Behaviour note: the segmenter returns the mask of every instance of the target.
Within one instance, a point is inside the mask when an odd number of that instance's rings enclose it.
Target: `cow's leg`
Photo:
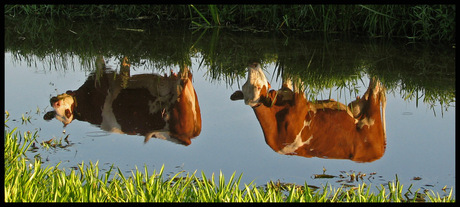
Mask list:
[[[127,57],[124,57],[121,63],[120,68],[121,88],[126,89],[128,87],[128,83],[130,76],[130,65]]]
[[[370,81],[368,89],[362,98],[358,100],[357,104],[354,106],[358,106],[359,114],[356,114],[359,116],[358,127],[360,129],[367,125],[369,128],[375,124],[382,125],[384,121],[384,115],[382,116],[380,115],[384,112],[384,108],[386,105],[386,100],[385,91],[380,81],[373,77]],[[382,102],[382,113],[380,111],[380,105]]]
[[[360,110],[361,116],[358,120],[358,122],[356,125],[359,136],[358,140],[360,141],[355,156],[356,159],[360,159],[362,157],[372,157],[377,158],[381,157],[384,153],[386,144],[386,140],[384,110],[386,102],[385,91],[384,87],[378,79],[372,78],[370,81],[368,90],[366,93],[366,97],[361,99],[361,101],[367,99],[367,101],[363,101],[364,105]],[[382,102],[382,114],[380,111],[380,105]]]
[[[371,82],[372,90],[372,95],[370,95],[369,100],[370,103],[369,108],[369,116],[374,119],[377,120],[381,121],[381,124],[383,128],[383,134],[385,138],[386,136],[386,123],[385,119],[386,99],[386,94],[385,89],[381,82],[377,79],[376,78],[372,78]]]

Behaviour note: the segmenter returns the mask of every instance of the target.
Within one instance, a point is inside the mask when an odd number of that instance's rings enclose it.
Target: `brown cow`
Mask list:
[[[64,123],[64,127],[75,119],[97,125],[103,130],[111,132],[134,135],[138,134],[145,136],[145,143],[152,137],[164,139],[186,145],[191,144],[191,138],[198,136],[201,131],[201,114],[197,96],[192,83],[192,75],[186,66],[178,75],[171,72],[170,77],[153,74],[142,74],[130,76],[130,65],[126,57],[121,64],[120,74],[116,74],[105,67],[103,57],[98,57],[96,64],[97,69],[95,73],[91,74],[83,85],[77,90],[64,93],[50,99],[50,103],[54,110],[45,114],[44,119],[48,120],[55,118]]]
[[[231,100],[237,100],[244,99],[246,104],[252,107],[263,131],[266,143],[275,151],[281,154],[336,159],[348,159],[358,162],[370,162],[380,158],[384,154],[386,142],[385,127],[385,117],[384,117],[386,102],[385,90],[379,81],[373,78],[370,81],[368,89],[362,97],[350,103],[348,107],[341,103],[331,100],[326,100],[313,102],[307,101],[304,92],[294,92],[289,84],[283,83],[282,89],[268,91],[269,85],[265,77],[258,63],[253,63],[248,68],[248,80],[243,86],[241,91],[237,91],[232,94]],[[382,114],[379,108],[382,102]],[[259,79],[255,80],[256,75]]]

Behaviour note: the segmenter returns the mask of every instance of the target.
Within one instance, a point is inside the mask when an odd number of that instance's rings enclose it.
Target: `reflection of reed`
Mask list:
[[[70,23],[64,20],[40,20],[31,18],[26,20],[17,19],[5,21],[5,52],[10,51],[17,60],[24,60],[31,64],[43,61],[50,66],[49,70],[68,70],[71,64],[81,64],[85,70],[92,71],[94,67],[94,59],[98,54],[120,60],[127,54],[133,67],[146,68],[153,68],[161,73],[168,72],[171,67],[183,65],[191,65],[191,56],[202,56],[200,67],[206,66],[210,80],[223,81],[231,85],[245,76],[245,67],[248,62],[259,61],[262,65],[276,64],[274,73],[278,79],[283,74],[297,75],[314,96],[315,91],[336,87],[355,93],[356,89],[355,84],[365,74],[379,77],[390,92],[401,88],[400,92],[403,98],[421,100],[433,106],[439,103],[447,109],[455,100],[455,58],[452,49],[447,49],[415,45],[403,47],[398,43],[374,40],[365,41],[344,36],[328,36],[312,34],[286,34],[280,38],[272,34],[247,32],[236,32],[220,29],[212,29],[191,31],[186,27],[156,27],[151,25],[115,23],[120,28],[143,28],[145,32],[135,32],[120,30],[113,31],[113,24],[89,22]],[[76,34],[67,31],[71,28]]]

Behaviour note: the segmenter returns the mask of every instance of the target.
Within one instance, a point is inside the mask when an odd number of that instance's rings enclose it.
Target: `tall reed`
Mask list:
[[[429,5],[382,5],[378,4],[366,5],[269,5],[233,5],[220,5],[5,5],[5,15],[10,16],[24,15],[33,16],[45,16],[75,18],[87,17],[92,18],[117,18],[123,20],[146,20],[160,22],[188,21],[191,25],[212,27],[221,26],[270,30],[284,29],[305,31],[342,32],[353,32],[375,37],[400,37],[412,40],[422,40],[455,42],[455,27],[456,11],[455,4]]]

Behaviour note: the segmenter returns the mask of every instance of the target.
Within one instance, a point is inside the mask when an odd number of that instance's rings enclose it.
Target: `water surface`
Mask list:
[[[412,189],[422,188],[442,192],[443,187],[455,187],[455,79],[454,56],[445,54],[454,53],[451,48],[435,49],[410,45],[404,46],[396,42],[377,41],[345,37],[328,37],[324,39],[315,35],[297,34],[280,35],[212,30],[191,31],[186,29],[165,27],[161,30],[153,25],[119,25],[122,23],[86,23],[86,27],[75,23],[65,24],[56,21],[56,30],[48,31],[41,29],[35,37],[27,33],[19,35],[20,26],[12,26],[7,20],[5,30],[5,109],[10,115],[6,124],[10,130],[17,126],[21,132],[39,130],[37,143],[53,139],[63,139],[68,135],[69,147],[63,148],[40,149],[28,153],[32,156],[39,155],[46,166],[61,162],[61,167],[74,167],[81,163],[98,162],[101,169],[106,171],[113,164],[127,173],[136,168],[142,169],[146,166],[152,171],[164,165],[168,176],[183,170],[189,172],[202,171],[208,175],[221,172],[228,177],[234,172],[243,174],[242,182],[247,183],[253,180],[263,186],[268,180],[321,186],[327,183],[340,186],[339,178],[331,179],[314,179],[313,174],[322,174],[326,168],[326,174],[339,175],[366,173],[364,180],[374,186],[385,185],[397,175],[401,183],[406,187],[413,183]],[[281,85],[281,74],[298,75],[307,86],[307,97],[321,99],[331,98],[346,104],[365,91],[370,77],[378,76],[387,87],[386,129],[387,133],[385,154],[374,162],[362,163],[344,159],[309,158],[284,155],[275,152],[265,142],[261,127],[252,109],[241,101],[231,101],[230,96],[234,91],[240,89],[246,78],[245,64],[254,59],[261,62],[272,88],[278,89]],[[201,133],[187,146],[164,140],[154,138],[145,143],[143,136],[111,133],[85,121],[74,121],[64,128],[62,123],[55,119],[46,122],[42,116],[51,109],[50,98],[67,91],[78,89],[95,69],[94,63],[98,53],[103,55],[107,65],[118,72],[121,58],[127,56],[132,62],[131,75],[144,74],[178,72],[181,64],[186,63],[193,74],[193,85],[197,94],[201,110],[202,126]],[[115,29],[120,27],[143,28],[145,32],[132,32]],[[31,117],[30,122],[22,123],[22,115]],[[82,42],[86,37],[90,45],[85,48]],[[85,28],[96,28],[93,35]],[[110,31],[111,35],[103,34],[98,30]],[[70,28],[78,34],[65,32]],[[414,180],[415,176],[423,179]],[[348,183],[356,185],[361,182]],[[45,41],[52,46],[46,46]]]

